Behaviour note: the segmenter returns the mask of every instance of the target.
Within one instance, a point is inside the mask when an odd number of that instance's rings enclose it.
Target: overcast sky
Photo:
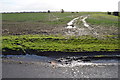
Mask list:
[[[59,11],[60,9],[64,9],[66,11],[118,11],[118,3],[120,0],[0,0],[0,12],[9,12],[16,11],[14,12],[19,11],[45,11],[50,10],[55,11]]]

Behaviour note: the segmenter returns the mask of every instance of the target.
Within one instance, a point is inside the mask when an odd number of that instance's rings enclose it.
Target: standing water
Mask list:
[[[75,18],[69,22],[67,23],[67,27],[65,28],[71,29],[72,28],[76,28],[76,26],[74,25],[77,19],[78,21],[79,17],[78,17],[76,18]]]

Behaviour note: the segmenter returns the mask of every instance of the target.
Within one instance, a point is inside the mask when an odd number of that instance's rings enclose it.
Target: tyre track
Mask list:
[[[82,21],[85,27],[89,29],[93,35],[98,36],[99,34],[93,29],[95,28],[93,28],[85,21],[88,17],[89,16],[84,16],[86,17],[83,17]]]
[[[86,35],[91,35],[97,37],[100,35],[95,31],[95,29],[90,26],[86,21],[86,20],[89,16],[90,15],[86,16],[82,16],[75,18],[74,19],[67,23],[67,27],[65,27],[67,30],[66,34],[69,35],[79,35],[77,36]],[[77,22],[78,21],[82,22],[83,25],[81,26],[79,26],[76,24]],[[85,27],[82,27],[83,26]]]

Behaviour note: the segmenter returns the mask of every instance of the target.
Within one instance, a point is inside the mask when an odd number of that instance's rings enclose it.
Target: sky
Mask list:
[[[118,11],[118,3],[120,0],[0,0],[0,12],[14,12],[29,11],[45,11],[49,10],[54,11],[61,11],[59,10],[64,9],[66,11],[100,11],[104,12],[109,11]]]

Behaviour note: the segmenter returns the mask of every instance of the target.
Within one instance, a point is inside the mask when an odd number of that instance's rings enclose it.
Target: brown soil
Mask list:
[[[3,21],[2,31],[2,35],[17,35],[32,34],[61,34],[63,33],[62,29],[66,26],[64,24],[60,25],[50,25],[40,22],[13,22]]]

